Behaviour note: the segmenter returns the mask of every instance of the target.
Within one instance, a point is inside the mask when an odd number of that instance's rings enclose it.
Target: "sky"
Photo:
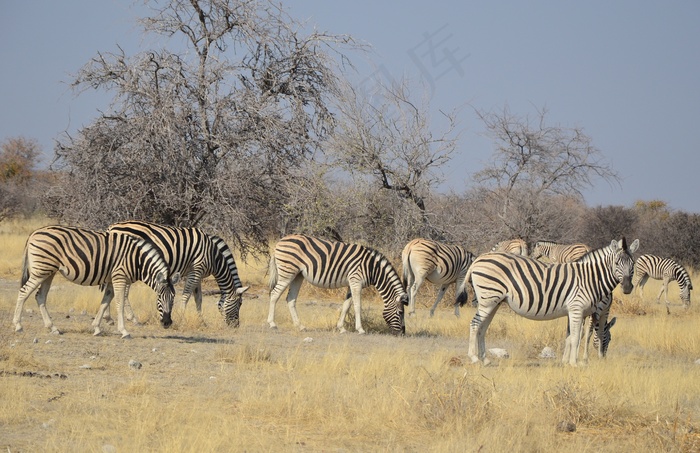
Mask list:
[[[693,182],[700,166],[700,149],[695,134],[700,122],[700,1],[685,1],[468,1],[291,0],[283,2],[289,14],[320,31],[349,35],[373,47],[371,52],[357,57],[357,81],[362,85],[408,78],[426,91],[439,133],[438,112],[461,108],[458,119],[462,132],[454,158],[444,170],[445,183],[440,188],[461,193],[473,186],[473,175],[491,159],[494,143],[484,135],[485,129],[473,110],[500,112],[507,106],[513,115],[534,117],[540,109],[547,108],[546,125],[581,128],[621,177],[620,185],[600,180],[583,192],[588,206],[609,205],[633,206],[636,201],[662,200],[672,209],[700,214],[699,182]],[[129,56],[148,48],[135,19],[144,12],[142,4],[126,0],[0,0],[0,140],[20,136],[37,140],[50,163],[56,140],[91,123],[110,102],[105,94],[70,90],[71,77],[98,52],[115,51],[119,44]]]

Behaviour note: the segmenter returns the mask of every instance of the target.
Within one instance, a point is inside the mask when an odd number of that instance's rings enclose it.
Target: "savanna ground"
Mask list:
[[[388,334],[381,316],[381,303],[372,290],[364,290],[363,319],[367,335],[334,332],[344,291],[319,291],[304,284],[297,309],[307,331],[295,331],[284,300],[277,305],[278,331],[267,328],[266,262],[239,263],[241,278],[252,287],[244,301],[240,329],[226,328],[215,307],[216,296],[205,296],[203,307],[204,323],[196,316],[193,301],[185,309],[176,303],[173,328],[164,331],[155,320],[155,296],[144,284],[135,286],[131,299],[142,325],[126,325],[133,338],[123,341],[113,325],[102,336],[94,337],[90,325],[101,296],[97,288],[83,288],[56,277],[46,305],[62,335],[46,332],[32,295],[23,314],[24,332],[16,334],[10,324],[16,301],[23,245],[30,231],[49,222],[35,218],[32,222],[0,222],[0,325],[0,449],[9,452],[62,451],[130,452],[143,451],[461,451],[700,451],[700,438],[700,342],[698,304],[685,311],[679,304],[677,285],[671,288],[671,314],[654,302],[660,283],[648,282],[644,299],[618,294],[612,310],[618,320],[607,359],[592,356],[588,364],[574,368],[538,356],[544,346],[552,347],[561,357],[566,321],[533,322],[501,309],[487,333],[487,348],[506,348],[511,356],[486,367],[467,364],[468,326],[474,309],[465,307],[459,320],[446,305],[432,319],[427,316],[435,288],[427,283],[421,291],[418,315],[407,319],[407,335],[399,339]],[[140,362],[141,368],[129,366],[130,361]]]

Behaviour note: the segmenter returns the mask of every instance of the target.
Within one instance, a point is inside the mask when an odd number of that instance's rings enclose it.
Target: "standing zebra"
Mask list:
[[[416,297],[419,289],[425,279],[434,284],[440,285],[435,302],[430,310],[430,316],[432,317],[436,308],[443,297],[449,284],[456,283],[456,294],[462,293],[463,289],[460,285],[464,284],[467,270],[474,259],[474,255],[459,246],[444,244],[426,239],[414,239],[405,246],[402,252],[403,278],[409,293],[409,314],[415,314]],[[459,304],[454,304],[455,316],[459,317]]]
[[[582,257],[591,251],[590,247],[584,244],[571,244],[569,245],[559,244],[549,241],[540,241],[535,244],[530,258],[537,259],[543,256],[547,257],[551,263],[555,264],[571,262],[575,261]]]
[[[186,279],[182,296],[182,303],[185,308],[191,295],[194,294],[197,312],[201,318],[202,297],[201,282],[203,278],[213,274],[221,291],[218,307],[228,325],[238,327],[240,322],[239,317],[242,295],[248,288],[242,286],[233,255],[226,243],[220,237],[207,235],[198,228],[172,227],[136,220],[117,223],[110,226],[108,230],[123,233],[151,241],[162,253],[171,272],[178,272]],[[128,287],[126,299],[128,305]],[[130,307],[126,307],[130,312]]]
[[[67,280],[85,286],[107,285],[97,317],[92,322],[95,336],[101,333],[100,324],[104,313],[115,296],[118,302],[118,329],[124,339],[130,336],[125,329],[123,303],[128,285],[137,281],[142,281],[151,287],[158,295],[157,308],[162,326],[167,329],[172,324],[171,311],[174,298],[173,284],[180,276],[176,274],[170,279],[168,267],[158,249],[147,241],[115,232],[98,232],[77,227],[49,226],[34,231],[28,238],[24,253],[21,284],[13,321],[16,333],[22,331],[21,318],[24,302],[38,288],[36,299],[46,327],[54,333],[60,333],[53,324],[46,308],[46,298],[56,272],[60,272]]]
[[[633,284],[638,288],[639,295],[643,297],[643,288],[649,277],[659,280],[663,280],[662,288],[657,297],[657,303],[660,303],[661,294],[664,294],[664,299],[668,309],[669,304],[667,296],[668,292],[668,284],[672,279],[677,281],[680,289],[680,297],[686,307],[690,306],[690,290],[694,289],[689,275],[685,268],[673,260],[652,255],[642,255],[637,258],[635,265]]]
[[[638,249],[639,241],[635,240],[628,249],[624,237],[620,242],[613,240],[609,246],[592,251],[576,262],[548,265],[530,258],[498,252],[487,253],[478,257],[471,266],[467,274],[467,280],[472,282],[478,302],[477,311],[470,325],[470,341],[468,355],[474,363],[482,359],[486,363],[485,333],[499,306],[506,301],[512,310],[520,315],[533,320],[546,320],[568,316],[571,333],[567,338],[563,361],[576,366],[583,318],[594,313],[597,303],[608,296],[618,284],[622,284],[623,293],[628,294],[632,291],[632,278],[634,263],[631,254]],[[600,319],[598,325],[598,336],[603,339],[605,320]],[[462,301],[466,299],[466,292],[459,296]]]
[[[505,240],[500,242],[495,245],[491,250],[493,252],[502,252],[511,253],[524,256],[528,256],[528,250],[527,243],[523,239],[519,239]]]
[[[325,288],[350,287],[336,328],[345,333],[344,321],[352,301],[354,306],[356,331],[361,334],[365,333],[361,323],[361,289],[367,286],[375,286],[384,303],[383,316],[393,334],[405,334],[404,313],[404,305],[408,305],[408,297],[398,274],[387,258],[377,251],[361,245],[330,241],[302,235],[290,235],[281,239],[276,246],[272,255],[269,266],[270,278],[270,304],[268,322],[271,328],[277,327],[274,321],[275,305],[285,289],[289,287],[287,298],[288,307],[294,324],[301,331],[305,328],[300,322],[296,309],[296,301],[302,282],[306,280],[315,286]]]

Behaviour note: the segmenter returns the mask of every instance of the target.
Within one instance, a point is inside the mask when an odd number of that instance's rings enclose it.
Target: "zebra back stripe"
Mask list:
[[[573,262],[579,259],[591,251],[590,247],[585,244],[560,244],[549,241],[540,241],[536,243],[531,255],[532,259],[537,259],[543,256],[548,258],[552,264]]]
[[[528,247],[526,242],[522,239],[513,239],[511,240],[505,240],[498,243],[490,250],[493,251],[511,253],[524,256],[528,256]]]

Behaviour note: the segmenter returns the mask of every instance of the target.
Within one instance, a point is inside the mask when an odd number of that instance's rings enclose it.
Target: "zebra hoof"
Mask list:
[[[343,334],[347,332],[347,330],[343,327],[341,327],[338,329],[339,333]]]
[[[52,327],[51,330],[51,334],[54,335],[60,335],[61,333],[56,327]]]
[[[270,323],[269,326],[269,328],[273,330],[277,330],[278,328],[276,324],[272,323]]]
[[[16,333],[20,333],[23,332],[23,327],[21,325],[17,324],[15,326],[15,331]]]
[[[100,328],[95,328],[94,333],[93,331],[93,336],[99,336],[103,333],[102,332]]]
[[[366,334],[365,330],[361,329],[357,331],[357,334],[360,335],[364,335]]]
[[[131,335],[127,332],[128,333],[123,333],[121,338],[125,340],[129,340],[132,339]]]

